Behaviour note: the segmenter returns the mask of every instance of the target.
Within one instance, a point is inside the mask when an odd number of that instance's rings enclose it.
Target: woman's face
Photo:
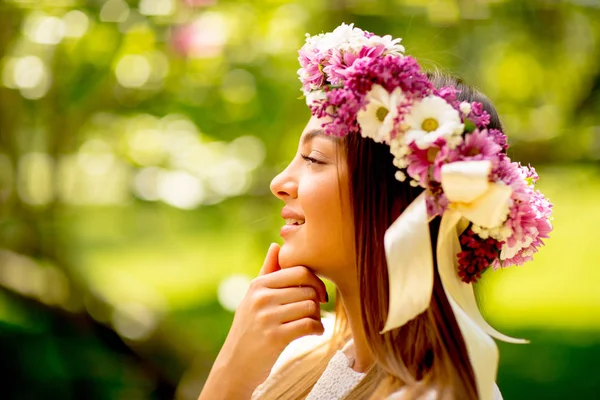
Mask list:
[[[279,255],[279,261],[282,268],[300,265],[308,267],[316,273],[337,283],[341,277],[345,279],[353,276],[355,261],[353,217],[350,203],[348,171],[345,156],[340,139],[324,135],[321,126],[323,120],[312,117],[300,137],[297,153],[287,168],[273,179],[270,186],[273,194],[285,202],[281,215],[286,221],[280,232],[284,242]]]

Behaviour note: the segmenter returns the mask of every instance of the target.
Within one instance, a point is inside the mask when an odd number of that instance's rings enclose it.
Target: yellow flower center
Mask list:
[[[435,160],[440,150],[439,148],[432,147],[428,149],[427,154],[427,158],[429,162],[433,163]]]
[[[439,124],[437,120],[433,118],[426,118],[422,123],[422,130],[429,132],[435,131],[439,126]]]
[[[379,107],[376,111],[376,115],[377,119],[382,123],[389,112],[389,111],[387,108],[383,107]]]

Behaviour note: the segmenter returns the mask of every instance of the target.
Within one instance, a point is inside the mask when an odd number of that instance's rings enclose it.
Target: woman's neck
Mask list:
[[[340,288],[341,301],[342,301],[346,312],[354,343],[354,353],[355,361],[353,367],[354,370],[358,372],[364,372],[373,364],[373,356],[368,344],[367,338],[365,334],[361,315],[360,302],[358,294],[358,290],[354,291],[344,291]]]

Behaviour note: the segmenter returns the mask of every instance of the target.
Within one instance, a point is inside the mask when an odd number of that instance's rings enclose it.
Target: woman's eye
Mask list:
[[[312,157],[305,155],[301,154],[301,157],[310,164],[322,164],[324,163]]]

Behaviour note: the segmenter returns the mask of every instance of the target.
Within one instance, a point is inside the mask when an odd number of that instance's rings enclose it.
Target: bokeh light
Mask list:
[[[138,88],[147,83],[151,75],[151,65],[148,59],[142,55],[126,55],[118,62],[115,71],[118,82],[124,87],[129,88]]]
[[[201,181],[196,177],[184,171],[164,171],[158,176],[157,191],[159,198],[168,204],[181,209],[191,209],[196,207],[201,204],[204,198],[204,188]]]
[[[219,286],[218,291],[218,296],[219,302],[223,308],[229,311],[234,312],[244,297],[252,280],[248,276],[242,275],[232,275],[223,280]]]
[[[228,28],[227,23],[222,14],[215,12],[205,12],[194,21],[188,24],[180,26],[174,29],[172,39],[174,48],[184,55],[194,58],[209,58],[219,56],[222,52],[228,38]]]
[[[120,335],[128,339],[137,341],[146,339],[152,334],[157,324],[157,317],[153,311],[148,307],[138,303],[131,303],[127,304],[122,304],[115,310],[112,318],[112,322],[115,328]]]
[[[89,25],[89,19],[87,15],[83,12],[79,10],[73,10],[68,12],[64,15],[62,19],[64,24],[64,36],[68,38],[81,38],[87,32]]]
[[[48,16],[41,12],[34,12],[29,15],[23,26],[24,33],[32,42],[49,45],[56,45],[60,43],[64,37],[66,32],[65,24],[63,20],[57,17],[52,16]]]
[[[126,1],[122,0],[107,0],[102,7],[100,13],[100,20],[104,22],[122,22],[126,21],[129,15],[130,11],[129,6]]]
[[[141,0],[139,4],[139,9],[141,14],[151,16],[167,16],[172,14],[175,12],[176,4],[175,0]]]
[[[54,197],[55,162],[48,154],[42,153],[30,153],[22,156],[19,161],[17,190],[22,200],[27,203],[33,205],[44,205],[50,202]]]

